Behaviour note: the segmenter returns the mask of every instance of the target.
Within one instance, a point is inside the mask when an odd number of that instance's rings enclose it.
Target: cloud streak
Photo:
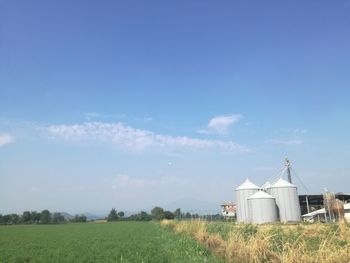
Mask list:
[[[9,134],[5,133],[1,133],[3,134],[0,134],[0,147],[1,147],[14,142],[15,140],[13,136]]]
[[[206,129],[199,130],[199,133],[204,134],[211,134],[215,133],[223,135],[228,133],[230,127],[239,121],[242,117],[242,115],[238,114],[233,114],[231,115],[225,115],[213,117],[209,122]]]
[[[273,144],[284,145],[299,145],[303,143],[303,141],[299,139],[284,140],[280,140],[272,139],[271,140],[267,141]]]
[[[62,139],[68,141],[104,142],[113,144],[126,149],[140,151],[147,149],[163,149],[168,148],[173,149],[190,149],[194,150],[213,149],[218,149],[227,151],[250,152],[248,148],[231,141],[211,140],[200,139],[183,136],[172,136],[155,133],[151,131],[134,128],[119,122],[115,123],[97,122],[86,122],[86,123],[71,125],[52,125],[44,127],[44,131],[52,138],[57,139]]]

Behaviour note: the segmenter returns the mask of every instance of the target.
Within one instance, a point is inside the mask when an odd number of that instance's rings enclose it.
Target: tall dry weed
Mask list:
[[[161,224],[169,226],[177,233],[188,235],[202,244],[210,251],[216,255],[222,257],[227,262],[259,263],[263,262],[300,263],[346,263],[350,262],[350,232],[349,225],[344,222],[340,222],[336,225],[315,224],[313,225],[263,225],[259,226],[249,225],[233,225],[225,240],[217,233],[210,233],[207,231],[208,223],[198,220],[195,221],[165,222]]]

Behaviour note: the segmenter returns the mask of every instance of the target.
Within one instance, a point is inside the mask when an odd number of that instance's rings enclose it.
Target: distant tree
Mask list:
[[[118,217],[124,217],[124,215],[125,215],[123,211],[121,211],[117,213]]]
[[[178,221],[181,217],[181,210],[182,209],[178,208],[174,211],[173,215],[174,214],[175,219],[178,219]]]
[[[142,211],[141,212],[139,215],[139,220],[142,221],[148,221],[152,220],[152,216],[147,213],[148,212]]]
[[[52,219],[52,223],[57,224],[65,222],[65,218],[64,217],[61,213],[55,212],[54,214],[53,212]]]
[[[135,221],[148,221],[152,220],[152,216],[146,212],[144,211],[139,212],[141,213],[130,215],[130,216],[126,218],[126,220]]]
[[[190,219],[191,218],[191,214],[188,212],[183,216],[187,219]]]
[[[40,222],[41,214],[41,213],[36,211],[32,211],[31,213],[31,217],[32,223],[37,224]]]
[[[223,221],[225,219],[223,215],[221,214],[216,214],[213,216],[213,220],[219,221]],[[232,222],[234,219],[231,219]]]
[[[16,224],[20,223],[20,217],[16,214],[12,213],[14,214],[7,215],[9,216],[8,219],[8,223],[11,224]]]
[[[83,214],[79,215],[78,214],[74,216],[75,217],[71,219],[70,222],[76,223],[80,223],[78,222],[82,223],[87,222],[87,217],[84,215]]]
[[[118,214],[115,208],[112,208],[112,209],[109,214],[107,218],[107,221],[111,222],[112,221],[117,221],[118,219]]]
[[[82,214],[82,215],[79,216],[79,222],[87,222],[87,217],[86,216]]]
[[[47,224],[51,222],[51,212],[50,214],[49,210],[43,210],[41,213],[40,219],[40,223],[45,224]]]
[[[0,213],[0,225],[3,224],[3,217]]]
[[[11,217],[8,213],[7,215],[4,215],[2,220],[3,222],[3,224],[11,224]]]
[[[174,214],[170,211],[164,211],[164,218],[167,219],[174,219]]]
[[[31,213],[30,211],[26,211],[24,212],[23,213],[21,219],[22,223],[27,224],[32,223],[32,218]]]
[[[165,218],[164,211],[164,209],[160,207],[154,207],[151,211],[151,215],[153,220],[161,220]]]

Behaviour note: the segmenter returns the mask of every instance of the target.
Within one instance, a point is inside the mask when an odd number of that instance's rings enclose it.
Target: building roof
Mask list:
[[[260,191],[256,192],[256,193],[249,197],[248,196],[248,200],[251,199],[275,199],[274,197],[270,195],[263,191]]]
[[[290,183],[282,178],[279,178],[276,182],[272,183],[269,188],[274,188],[281,187],[281,188],[283,187],[296,188],[296,186]]]
[[[309,213],[307,214],[302,215],[302,217],[311,217],[321,214],[326,214],[326,212],[325,208],[323,208]]]
[[[268,181],[264,183],[261,187],[263,189],[269,188],[271,185],[272,184]]]
[[[236,204],[232,202],[225,202],[220,205],[222,206],[229,206],[230,205],[235,206]]]
[[[246,181],[237,188],[235,189],[238,190],[244,190],[257,189],[261,189],[258,186],[253,183],[248,179],[246,179]]]
[[[307,205],[307,203],[311,206],[312,205],[317,205],[321,206],[324,204],[323,201],[323,195],[321,194],[319,195],[299,195],[299,201],[300,205]],[[344,202],[350,202],[350,195],[346,194],[335,194],[335,197],[340,200]],[[307,197],[307,201],[306,200]]]

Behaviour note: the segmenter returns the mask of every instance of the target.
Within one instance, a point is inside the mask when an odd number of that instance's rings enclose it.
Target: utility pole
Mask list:
[[[291,165],[289,160],[288,159],[287,157],[285,160],[285,165],[287,169],[288,180],[290,184],[291,183],[292,183],[291,173],[290,168],[291,170]]]

